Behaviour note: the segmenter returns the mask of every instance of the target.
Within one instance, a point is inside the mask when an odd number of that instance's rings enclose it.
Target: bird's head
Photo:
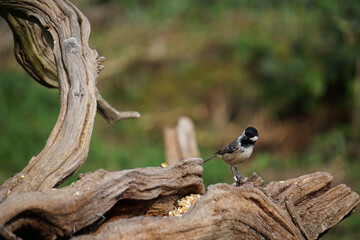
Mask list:
[[[246,128],[244,132],[245,138],[246,138],[252,142],[255,143],[257,141],[258,137],[258,131],[253,127],[249,127],[247,128]]]

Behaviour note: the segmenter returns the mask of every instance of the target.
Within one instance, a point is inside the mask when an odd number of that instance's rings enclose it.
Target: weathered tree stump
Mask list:
[[[245,184],[240,187],[226,184],[218,184],[209,186],[208,191],[197,201],[196,206],[180,217],[140,217],[117,220],[108,224],[96,235],[83,235],[74,239],[112,239],[118,237],[122,239],[317,239],[323,233],[340,221],[352,211],[359,202],[359,196],[343,184],[330,189],[332,178],[328,173],[318,172],[316,173],[285,181],[274,182],[264,185],[261,179],[255,175],[251,176]]]
[[[147,168],[127,170],[119,172],[108,172],[104,170],[99,170],[93,173],[86,174],[75,183],[70,186],[59,189],[55,188],[44,192],[30,192],[18,194],[9,198],[0,204],[0,224],[4,224],[9,231],[21,233],[23,228],[30,228],[39,235],[47,239],[56,239],[56,237],[67,237],[100,219],[106,214],[110,215],[114,212],[122,212],[115,217],[152,214],[153,215],[165,215],[173,206],[173,202],[181,196],[191,193],[204,193],[204,188],[201,177],[202,171],[202,159],[191,160],[165,168]],[[120,211],[121,207],[125,209]]]
[[[351,212],[359,202],[359,196],[343,184],[330,189],[332,178],[328,173],[319,172],[284,181],[272,182],[266,185],[255,173],[241,187],[225,184],[210,185],[205,195],[201,177],[202,171],[202,159],[189,159],[165,168],[158,167],[128,170],[117,172],[109,172],[102,170],[86,174],[70,186],[59,189],[53,189],[43,192],[30,192],[18,194],[9,198],[0,204],[0,223],[6,231],[1,230],[4,239],[7,231],[28,239],[38,235],[46,239],[68,238],[75,234],[79,236],[74,239],[112,239],[116,238],[127,239],[215,239],[219,238],[238,239],[316,239],[323,233],[334,226]],[[190,193],[204,194],[189,211],[180,217],[167,216],[173,208],[176,200]]]
[[[15,44],[15,55],[18,61],[33,78],[45,86],[59,88],[61,103],[59,117],[42,151],[30,160],[28,166],[8,180],[0,188],[0,239],[116,239],[282,239],[315,239],[346,217],[350,215],[359,202],[359,196],[343,184],[331,188],[332,177],[327,173],[316,173],[284,181],[272,182],[266,185],[255,173],[241,187],[225,184],[210,185],[206,193],[201,177],[203,160],[199,158],[187,159],[173,164],[165,168],[157,167],[127,170],[116,172],[98,171],[81,175],[78,181],[67,187],[56,189],[59,185],[75,173],[86,159],[96,110],[111,123],[121,119],[139,117],[138,112],[119,112],[108,104],[101,96],[96,87],[96,80],[105,60],[87,45],[90,32],[90,25],[85,16],[67,0],[0,0],[0,13],[6,20],[13,31]],[[204,195],[181,217],[169,216],[169,212],[173,210],[178,200],[189,194],[199,194]],[[186,146],[189,140],[179,139],[182,146]]]
[[[196,138],[194,123],[190,118],[186,117],[181,117],[178,121],[177,127],[173,128],[168,127],[164,129],[165,154],[166,162],[169,164],[173,164],[178,162],[184,159],[190,158],[194,158],[199,157],[199,152],[197,143]]]

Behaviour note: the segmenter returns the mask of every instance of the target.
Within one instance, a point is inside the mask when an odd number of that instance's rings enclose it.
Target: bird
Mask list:
[[[231,165],[231,170],[235,181],[238,186],[240,183],[240,179],[243,178],[236,166],[248,160],[252,153],[254,148],[254,145],[258,139],[258,130],[253,127],[247,127],[240,136],[239,136],[232,142],[220,149],[219,151],[215,152],[213,156],[204,161],[205,163],[217,157],[221,157],[227,164]]]

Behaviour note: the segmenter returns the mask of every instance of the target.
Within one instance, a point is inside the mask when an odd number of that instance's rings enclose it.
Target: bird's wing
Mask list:
[[[234,140],[234,141],[229,144],[225,146],[215,153],[214,154],[213,156],[203,162],[205,163],[220,155],[222,155],[228,153],[233,153],[239,151],[240,147],[239,149],[239,138],[238,138]]]
[[[216,154],[221,155],[228,153],[229,155],[229,153],[233,153],[239,150],[239,138],[235,139],[234,141],[220,149]]]

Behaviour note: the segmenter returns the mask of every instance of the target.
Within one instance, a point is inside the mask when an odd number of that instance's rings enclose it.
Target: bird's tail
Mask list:
[[[219,154],[214,154],[213,156],[205,160],[204,163],[205,163],[217,157],[218,155]]]

